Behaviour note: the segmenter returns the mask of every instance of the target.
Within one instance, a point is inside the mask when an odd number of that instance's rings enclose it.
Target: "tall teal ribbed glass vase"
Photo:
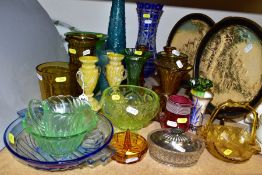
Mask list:
[[[109,25],[108,30],[108,34],[107,49],[118,53],[122,51],[126,48],[126,38],[125,19],[125,0],[112,0],[112,5],[111,9]]]

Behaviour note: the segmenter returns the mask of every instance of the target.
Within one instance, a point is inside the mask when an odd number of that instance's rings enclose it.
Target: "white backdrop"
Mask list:
[[[81,30],[97,32],[107,33],[107,30],[111,5],[111,1],[101,1],[79,0],[38,0],[47,11],[52,18],[58,19],[70,24],[81,29]],[[157,50],[161,51],[166,43],[169,34],[172,28],[176,22],[184,16],[190,13],[203,13],[209,16],[216,22],[227,16],[239,16],[248,18],[262,25],[262,15],[255,14],[241,13],[221,11],[186,8],[182,8],[171,6],[164,6],[164,12],[160,20],[157,35]],[[127,47],[134,47],[137,39],[138,27],[138,22],[136,12],[136,3],[126,3],[126,31]]]
[[[1,23],[0,32],[0,63],[1,61],[0,78],[1,85],[0,88],[0,151],[4,146],[2,136],[6,127],[17,117],[16,111],[26,108],[30,99],[36,98],[40,98],[40,92],[36,75],[35,68],[38,64],[49,61],[60,60],[68,60],[66,52],[63,46],[62,41],[51,20],[46,12],[36,0],[0,0],[0,25]]]

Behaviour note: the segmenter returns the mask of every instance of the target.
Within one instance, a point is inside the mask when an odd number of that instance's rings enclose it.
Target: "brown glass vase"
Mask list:
[[[60,95],[71,95],[74,91],[74,89],[70,89],[71,80],[72,74],[70,74],[69,69],[69,63],[67,62],[48,62],[40,64],[36,67],[37,76],[39,80],[39,85],[41,93],[41,96],[43,100],[48,98],[48,97]]]
[[[76,74],[78,70],[81,66],[81,61],[80,63],[79,57],[84,56],[91,56],[95,55],[96,49],[96,44],[99,39],[95,34],[91,34],[87,32],[70,32],[65,34],[66,38],[65,39],[68,43],[68,52],[70,59],[69,69],[72,74],[76,75]],[[75,89],[75,94],[72,95],[74,96],[78,96],[82,93],[82,89],[81,88],[77,82],[75,75],[74,77],[72,77],[71,89]]]
[[[175,55],[173,51],[176,48],[170,47],[164,47],[164,51],[163,51],[158,54],[158,58],[154,62],[156,66],[160,80],[161,90],[161,94],[165,95],[167,97],[173,94],[177,93],[181,85],[181,82],[184,76],[191,70],[192,70],[192,66],[189,64],[187,62],[186,56],[179,55]]]
[[[70,58],[70,63],[77,65],[78,65],[80,69],[81,63],[79,60],[79,57],[84,56],[91,55],[95,55],[96,43],[99,39],[95,34],[91,34],[86,32],[70,32],[65,34],[66,36],[65,40],[68,42],[68,50]]]

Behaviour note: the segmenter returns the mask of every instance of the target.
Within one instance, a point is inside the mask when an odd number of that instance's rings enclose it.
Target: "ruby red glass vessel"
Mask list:
[[[184,131],[188,131],[190,124],[190,116],[192,105],[192,101],[188,98],[184,96],[177,95],[173,95],[169,97],[166,104],[166,108],[163,115],[160,120],[161,126],[163,128],[180,128],[184,130]]]

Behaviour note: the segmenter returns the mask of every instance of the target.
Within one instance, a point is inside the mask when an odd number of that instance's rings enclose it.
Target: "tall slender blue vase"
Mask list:
[[[153,74],[155,70],[155,67],[153,62],[156,57],[157,52],[156,49],[156,37],[158,25],[161,16],[163,12],[163,5],[161,4],[157,4],[147,3],[137,2],[137,10],[139,26],[138,37],[137,39],[136,46],[143,45],[147,46],[149,51],[151,51],[153,55],[152,58],[148,59],[145,65],[144,66],[144,77],[146,78]]]
[[[119,53],[125,49],[126,47],[126,38],[125,19],[125,0],[112,0],[112,5],[110,15],[110,19],[109,23],[108,32],[107,49],[117,53]]]

